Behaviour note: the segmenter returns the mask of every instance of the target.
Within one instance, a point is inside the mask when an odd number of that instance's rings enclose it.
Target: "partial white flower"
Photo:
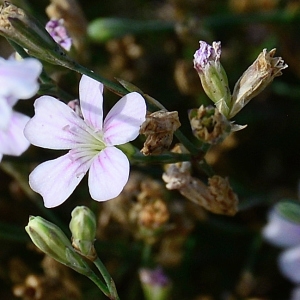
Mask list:
[[[0,83],[1,81],[0,93],[0,162],[3,155],[8,155],[19,156],[28,148],[30,144],[24,136],[23,133],[24,128],[29,119],[30,118],[20,113],[15,112],[12,107],[20,99],[27,99],[35,95],[38,90],[39,86],[37,79],[41,72],[42,66],[40,62],[33,58],[27,58],[23,60],[16,60],[12,59],[6,60],[0,57]]]
[[[283,216],[278,207],[282,206],[282,203],[273,208],[270,212],[268,219],[268,223],[263,229],[262,233],[265,239],[274,245],[281,247],[292,247],[300,244],[300,223],[290,220]],[[296,204],[289,204],[294,205],[296,211]]]
[[[299,284],[300,282],[300,245],[298,245],[298,246],[290,248],[284,251],[279,257],[278,264],[279,262],[279,267],[283,275],[293,282]]]
[[[145,121],[146,105],[142,96],[136,92],[130,93],[117,102],[107,115],[103,123],[103,85],[87,76],[82,76],[79,87],[80,102],[83,118],[74,112],[69,106],[50,96],[43,96],[35,101],[35,115],[26,126],[24,133],[28,140],[33,144],[40,147],[52,149],[71,149],[68,153],[56,159],[45,162],[38,166],[30,175],[29,182],[32,189],[42,195],[46,207],[55,207],[64,202],[72,193],[89,169],[88,185],[91,196],[94,200],[103,201],[116,197],[122,190],[128,179],[129,173],[129,161],[125,154],[114,146],[127,143],[138,137],[140,126]]]

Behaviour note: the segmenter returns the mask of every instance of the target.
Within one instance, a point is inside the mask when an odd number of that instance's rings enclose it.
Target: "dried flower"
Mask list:
[[[217,144],[224,140],[228,136],[231,131],[231,124],[223,114],[218,111],[218,109],[212,106],[204,107],[202,104],[199,109],[194,109],[190,110],[189,114],[189,118],[192,130],[194,135],[199,139],[206,143],[213,144]]]
[[[199,179],[191,176],[190,169],[190,162],[182,162],[184,163],[170,164],[166,165],[165,170],[162,177],[166,184],[167,189],[171,190],[176,189],[186,198],[212,212],[217,214],[234,215],[237,211],[238,198],[230,186],[228,180],[216,175],[208,179],[208,187]]]
[[[141,151],[145,155],[159,154],[168,149],[172,142],[174,133],[181,125],[179,120],[177,111],[169,112],[161,110],[147,115],[146,120],[142,125],[140,130],[140,134],[144,134],[147,138]]]
[[[257,58],[249,68],[245,71],[236,84],[232,96],[232,103],[229,115],[229,119],[235,116],[252,98],[256,96],[260,93],[272,82],[275,77],[282,75],[282,70],[288,67],[284,62],[281,57],[274,57],[276,50],[275,48],[268,52],[264,48]]]
[[[231,97],[226,73],[223,67],[220,62],[221,50],[221,42],[213,42],[212,46],[208,45],[205,41],[200,41],[200,48],[195,52],[194,57],[194,67],[197,71],[201,81],[204,90],[207,95],[215,104],[219,111],[227,117],[229,110],[231,101]]]

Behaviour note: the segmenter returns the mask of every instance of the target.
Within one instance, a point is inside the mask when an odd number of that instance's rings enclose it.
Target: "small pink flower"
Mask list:
[[[88,185],[91,196],[95,201],[103,201],[111,199],[119,195],[128,179],[129,173],[129,162],[125,154],[114,146],[123,144],[133,140],[138,136],[140,127],[145,120],[146,108],[145,102],[142,96],[135,92],[128,94],[115,104],[108,114],[103,123],[103,85],[87,76],[82,76],[79,87],[80,102],[83,118],[74,112],[69,106],[50,96],[43,96],[35,101],[35,115],[26,126],[24,133],[28,140],[33,144],[40,147],[52,149],[71,149],[68,153],[56,159],[45,162],[38,166],[30,175],[29,182],[32,189],[42,195],[46,207],[54,207],[63,203],[72,193],[89,169]]]
[[[24,136],[23,131],[26,124],[30,118],[20,113],[16,112],[12,109],[13,105],[20,99],[26,99],[35,95],[38,90],[39,86],[37,79],[42,69],[42,65],[38,60],[31,58],[17,61],[13,59],[6,60],[0,57],[0,82],[1,80],[0,94],[0,162],[4,154],[7,155],[19,156],[28,148],[30,144]]]
[[[68,33],[64,25],[64,20],[62,19],[57,20],[53,19],[46,24],[46,29],[54,40],[63,48],[67,51],[70,51],[72,44],[72,40],[68,34]]]

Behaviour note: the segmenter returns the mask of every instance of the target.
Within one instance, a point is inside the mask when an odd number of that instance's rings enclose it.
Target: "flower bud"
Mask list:
[[[172,285],[170,280],[164,273],[162,269],[158,267],[159,268],[153,269],[154,270],[144,268],[140,269],[139,274],[140,279],[142,286],[144,294],[146,300],[164,300],[169,299],[170,294]]]
[[[57,65],[68,66],[75,64],[65,53],[63,49],[55,42],[44,27],[37,20],[32,17],[27,15],[23,10],[7,2],[4,5],[0,6],[0,34],[6,38],[13,41],[28,51],[29,54],[38,58]]]
[[[69,227],[72,233],[72,246],[82,255],[89,259],[94,260],[97,256],[96,252],[94,248],[94,244],[96,233],[96,219],[94,213],[88,208],[84,206],[78,206],[73,210],[71,214],[72,218],[70,222]]]
[[[256,96],[260,93],[272,82],[275,77],[282,75],[282,70],[288,67],[284,62],[281,57],[273,57],[277,49],[273,49],[269,52],[264,48],[257,58],[249,68],[245,71],[236,84],[232,96],[232,106],[229,115],[229,119],[235,116],[252,98]]]
[[[231,101],[231,97],[226,73],[220,62],[221,50],[221,42],[213,42],[212,46],[208,45],[205,41],[200,41],[200,48],[195,52],[194,57],[194,67],[197,71],[201,81],[204,90],[207,95],[215,104],[219,111],[227,117],[228,115]]]
[[[25,229],[28,234],[33,242],[39,249],[59,262],[67,266],[84,275],[90,275],[91,270],[86,262],[82,258],[73,248],[69,240],[62,231],[61,229],[54,224],[38,216],[38,217],[31,216],[29,219],[29,222]]]
[[[56,20],[58,19],[51,19],[46,25],[46,29],[54,40],[64,49],[67,51],[70,51],[72,44],[72,40],[69,35],[65,26],[64,25],[64,20],[62,19]]]
[[[230,134],[231,130],[231,124],[224,115],[219,112],[218,109],[212,106],[204,107],[202,104],[199,109],[193,109],[189,111],[189,118],[191,126],[194,136],[208,144],[217,144],[221,142]]]

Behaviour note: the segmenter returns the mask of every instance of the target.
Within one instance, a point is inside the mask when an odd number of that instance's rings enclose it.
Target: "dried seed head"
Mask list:
[[[190,172],[191,166],[190,162],[183,162],[179,163],[165,165],[165,171],[161,177],[165,181],[167,189],[172,190],[176,189],[186,198],[212,212],[217,214],[234,215],[237,211],[238,198],[237,198],[229,184],[228,179],[215,175],[208,179],[208,186],[204,184],[201,180],[192,176]],[[174,151],[181,151],[179,146]]]
[[[275,48],[268,52],[264,48],[257,58],[249,68],[245,71],[236,84],[232,96],[232,104],[229,115],[229,119],[236,115],[252,98],[256,96],[260,93],[272,82],[275,77],[282,75],[282,70],[288,67],[284,62],[281,57],[274,57],[276,50]]]
[[[230,185],[228,178],[222,178],[221,176],[215,175],[214,176],[208,179],[208,188],[210,193],[214,198],[214,203],[213,203],[211,211],[217,213],[219,213],[229,215],[235,215],[238,209],[237,204],[238,206],[238,197],[233,191]]]
[[[192,130],[194,135],[199,139],[207,143],[211,144],[215,144],[219,143],[225,139],[229,134],[231,130],[231,124],[223,114],[218,111],[218,109],[212,106],[204,107],[202,104],[199,109],[192,109],[189,113],[189,117]]]
[[[168,149],[173,139],[173,133],[179,128],[181,124],[179,120],[177,111],[169,112],[161,110],[147,115],[146,120],[142,125],[140,130],[140,134],[144,134],[147,138],[141,151],[145,155],[159,154]]]

